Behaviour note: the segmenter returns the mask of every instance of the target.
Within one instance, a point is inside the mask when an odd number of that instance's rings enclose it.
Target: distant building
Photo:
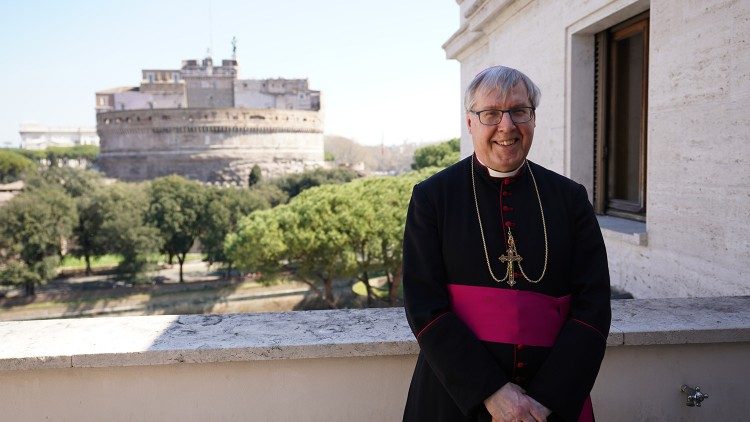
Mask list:
[[[522,70],[540,86],[542,93],[530,159],[585,185],[597,213],[606,245],[613,285],[632,293],[636,298],[750,295],[750,227],[747,215],[750,208],[750,119],[750,7],[747,1],[718,0],[698,6],[679,0],[590,0],[558,1],[456,0],[460,7],[460,25],[443,47],[448,57],[461,62],[461,85],[464,89],[478,72],[491,65],[505,65]],[[470,134],[464,128],[460,150],[465,157],[473,152]]]
[[[102,141],[98,165],[108,175],[126,180],[144,180],[175,173],[206,182],[245,184],[252,166],[259,165],[267,177],[323,166],[323,126],[319,91],[311,90],[306,79],[237,79],[238,65],[236,60],[223,60],[221,66],[214,66],[211,57],[200,61],[184,60],[181,69],[144,69],[140,86],[115,88],[96,92],[97,129]]]
[[[29,149],[42,150],[48,147],[70,147],[78,145],[99,145],[99,138],[97,134],[96,129],[84,127],[52,127],[31,123],[21,124],[19,132],[21,139],[20,147],[24,149]]]

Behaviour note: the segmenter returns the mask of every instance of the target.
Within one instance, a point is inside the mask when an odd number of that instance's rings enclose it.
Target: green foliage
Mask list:
[[[58,165],[61,160],[86,160],[91,162],[95,161],[99,154],[100,150],[99,146],[91,145],[77,145],[70,147],[50,147],[44,150],[13,149],[12,151],[22,155],[31,160],[38,162],[45,160],[54,165]]]
[[[225,244],[225,252],[228,257],[237,264],[238,268],[247,272],[278,272],[281,262],[287,250],[284,240],[281,224],[287,206],[283,205],[272,209],[256,211],[240,221],[237,232],[228,234]]]
[[[118,266],[118,272],[132,280],[138,280],[144,271],[148,269],[149,257],[154,256],[161,246],[161,238],[158,229],[145,223],[149,205],[148,184],[117,183],[108,187],[96,200],[102,209],[101,239],[105,250],[109,253],[120,255],[122,259]]]
[[[248,187],[251,187],[257,184],[261,180],[262,176],[262,171],[260,167],[257,164],[252,167],[251,171],[248,176]]]
[[[414,156],[414,160],[411,166],[414,170],[430,167],[446,167],[457,162],[460,155],[460,141],[458,137],[445,142],[420,148],[415,151]]]
[[[15,197],[0,209],[0,244],[2,267],[0,278],[6,284],[24,284],[27,295],[34,295],[36,284],[41,284],[53,277],[62,253],[62,243],[71,236],[73,228],[77,220],[77,214],[74,201],[60,189],[47,187],[23,193]]]
[[[101,227],[105,220],[106,209],[102,206],[101,197],[105,188],[100,175],[95,172],[65,167],[50,167],[38,175],[32,178],[28,182],[31,189],[48,184],[56,185],[64,189],[74,198],[78,214],[78,221],[73,231],[75,242],[71,250],[72,255],[84,258],[86,262],[86,273],[90,275],[91,269],[90,261],[92,257],[107,253],[106,240],[102,236]]]
[[[336,169],[328,170],[319,168],[314,170],[308,171],[302,173],[289,175],[275,179],[272,182],[288,195],[290,199],[296,196],[305,190],[319,185],[346,183],[360,176],[355,171],[347,169]]]
[[[7,150],[14,152],[23,156],[32,161],[39,162],[46,159],[46,150],[34,150],[26,149],[14,148]]]
[[[63,159],[76,159],[87,160],[93,162],[98,157],[100,150],[99,146],[93,145],[76,145],[71,147],[48,147],[46,150],[47,159],[53,162]]]
[[[401,176],[361,179],[345,184],[320,186],[306,190],[291,200],[289,204],[264,211],[256,211],[240,222],[237,232],[229,235],[225,244],[225,253],[244,271],[278,272],[284,264],[310,285],[332,306],[336,305],[332,292],[332,281],[337,278],[348,277],[356,274],[364,284],[368,293],[368,303],[376,294],[369,284],[369,275],[383,272],[387,278],[390,303],[396,303],[401,274],[401,246],[407,208],[412,186],[435,170],[426,169]]]
[[[288,249],[286,259],[297,275],[313,285],[317,282],[322,283],[324,290],[321,297],[332,307],[336,306],[332,290],[332,283],[335,278],[353,274],[355,269],[355,256],[347,245],[347,220],[341,217],[353,208],[352,197],[344,192],[346,185],[327,185],[307,190],[290,202],[282,222],[284,233],[284,241]]]
[[[101,227],[105,220],[105,209],[102,203],[101,194],[97,195],[97,191],[91,191],[75,199],[76,206],[78,213],[78,221],[73,230],[75,238],[75,245],[71,250],[72,255],[83,258],[86,264],[86,273],[88,276],[91,272],[91,257],[100,256],[107,252],[106,245],[106,240],[102,236]]]
[[[230,270],[233,262],[224,254],[224,241],[227,235],[237,229],[239,219],[256,210],[270,208],[270,203],[262,192],[254,190],[229,187],[231,188],[209,188],[207,193],[208,197],[203,217],[203,230],[200,236],[202,250],[206,255],[206,259],[209,263],[222,262],[227,264]]]
[[[120,274],[132,280],[138,278],[147,267],[149,257],[159,249],[160,239],[158,230],[154,227],[145,224],[145,218],[148,208],[149,200],[145,185],[122,183],[118,183],[98,189],[93,193],[77,198],[79,218],[75,231],[77,247],[73,250],[73,255],[85,257],[88,271],[90,271],[90,257],[116,253],[122,257],[118,267]]]
[[[173,175],[156,179],[151,183],[149,190],[149,207],[146,220],[159,231],[162,239],[162,251],[170,256],[176,256],[180,266],[180,282],[183,282],[183,266],[186,255],[202,231],[203,213],[207,197],[206,191],[200,183],[188,180],[180,176]]]
[[[251,192],[264,200],[272,207],[286,203],[289,199],[288,195],[275,184],[265,181],[261,181],[250,188],[250,192]]]
[[[68,167],[50,167],[37,173],[28,176],[25,181],[27,190],[45,189],[51,187],[62,188],[69,195],[75,198],[79,197],[85,194],[94,192],[103,185],[101,176],[98,172]]]
[[[16,181],[22,178],[24,174],[33,170],[37,166],[34,162],[23,155],[11,150],[0,150],[0,183],[8,183]]]
[[[325,151],[324,154],[324,161],[328,162],[332,162],[335,161],[335,157],[334,154],[328,151]]]
[[[385,273],[390,294],[390,304],[395,304],[401,277],[402,255],[402,239],[411,187],[420,180],[420,173],[410,173],[399,177],[386,177],[365,179],[352,184],[356,200],[348,221],[344,223],[349,227],[349,246],[355,252],[357,269],[360,280],[364,283],[368,293],[368,305],[375,294],[369,283],[370,276],[375,272]]]

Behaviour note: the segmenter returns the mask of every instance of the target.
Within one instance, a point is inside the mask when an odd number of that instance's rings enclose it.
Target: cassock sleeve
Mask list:
[[[470,330],[451,310],[441,249],[442,242],[438,227],[436,210],[418,184],[413,191],[408,211],[404,237],[403,285],[406,316],[423,354],[430,367],[462,412],[468,415],[483,405],[483,401],[509,381],[501,368],[487,349]]]
[[[577,421],[584,402],[592,388],[604,355],[611,317],[609,274],[605,247],[599,226],[584,187],[579,185],[573,195],[572,265],[572,292],[570,317],[562,328],[548,357],[530,383],[526,393],[566,421]]]

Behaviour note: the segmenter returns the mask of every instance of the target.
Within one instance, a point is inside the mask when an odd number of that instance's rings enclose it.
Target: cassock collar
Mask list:
[[[519,178],[524,176],[526,172],[526,159],[524,162],[518,169],[510,172],[499,172],[489,168],[482,163],[475,154],[471,154],[475,164],[475,172],[486,180],[497,184],[502,183],[504,179],[508,178],[513,179]]]

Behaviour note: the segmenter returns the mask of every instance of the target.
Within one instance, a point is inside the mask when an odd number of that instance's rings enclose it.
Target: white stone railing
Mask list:
[[[356,420],[388,421],[400,419],[418,347],[406,323],[402,308],[253,314],[123,317],[12,322],[0,322],[0,414],[3,420],[203,420],[313,421]],[[597,418],[604,421],[741,420],[750,413],[747,382],[750,372],[750,297],[632,300],[613,301],[613,321],[606,356],[592,396]],[[709,397],[700,408],[686,407],[681,384],[699,385]]]

